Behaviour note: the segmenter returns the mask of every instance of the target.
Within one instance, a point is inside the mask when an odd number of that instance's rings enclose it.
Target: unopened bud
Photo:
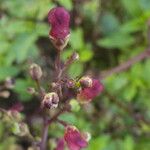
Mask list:
[[[87,76],[83,76],[85,77],[82,77],[79,81],[82,87],[91,87],[92,86],[92,82],[93,82],[91,78]]]
[[[50,92],[52,93],[49,93],[45,95],[43,101],[42,100],[42,105],[43,109],[44,107],[49,109],[54,108],[56,108],[58,106],[59,98],[58,94],[54,92]]]
[[[33,80],[38,80],[42,77],[42,73],[43,74],[40,66],[36,64],[32,64],[30,67],[30,68],[29,72]]]

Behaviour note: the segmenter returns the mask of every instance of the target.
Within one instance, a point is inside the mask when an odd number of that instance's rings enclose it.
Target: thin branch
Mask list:
[[[65,127],[70,124],[66,122],[57,118],[56,121]]]
[[[130,68],[130,67],[136,63],[141,61],[145,59],[150,57],[150,48],[148,48],[148,49],[141,53],[130,59],[125,62],[124,62],[118,66],[108,70],[104,71],[103,70],[100,74],[100,79],[102,79],[107,78],[107,77],[112,75],[113,74],[119,73],[125,71]]]

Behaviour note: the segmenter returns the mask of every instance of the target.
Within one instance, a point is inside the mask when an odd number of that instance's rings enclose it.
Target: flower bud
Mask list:
[[[29,72],[33,80],[38,80],[42,77],[42,73],[43,74],[40,66],[34,63],[34,64],[31,65],[30,68]]]
[[[79,80],[79,81],[82,87],[85,88],[83,87],[87,88],[85,87],[91,87],[92,85],[92,81],[93,83],[92,78],[88,77],[89,76],[85,76],[83,77]]]
[[[43,101],[42,100],[42,105],[43,109],[44,107],[49,109],[54,108],[56,108],[58,106],[59,98],[57,93],[53,92],[52,92],[50,93],[49,93],[45,95]]]
[[[70,22],[70,16],[67,10],[66,10],[62,7],[57,7],[52,9],[51,9],[48,14],[48,21],[50,24],[51,25],[51,29],[49,33],[49,36],[54,46],[59,50],[63,50],[64,48],[67,44],[69,40],[70,34],[70,30],[69,26]]]

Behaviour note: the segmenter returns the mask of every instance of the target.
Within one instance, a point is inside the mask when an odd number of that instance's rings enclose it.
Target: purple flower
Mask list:
[[[93,79],[92,80],[92,86],[88,87],[82,88],[78,94],[77,95],[77,99],[80,101],[78,102],[85,103],[89,102],[97,96],[103,91],[103,87],[102,83],[99,82],[99,80]]]
[[[83,148],[87,147],[88,143],[87,139],[85,138],[87,137],[83,137],[85,136],[81,133],[79,131],[76,127],[72,126],[67,126],[66,129],[64,137],[65,140],[69,149],[70,150],[81,150]]]
[[[70,33],[69,25],[70,23],[70,16],[67,10],[66,10],[62,7],[58,7],[51,9],[48,14],[48,21],[51,25],[50,37],[54,38],[55,39],[65,39]]]
[[[55,150],[64,150],[65,146],[65,142],[63,138],[59,138],[61,139],[58,139],[57,144],[57,148],[56,146]]]

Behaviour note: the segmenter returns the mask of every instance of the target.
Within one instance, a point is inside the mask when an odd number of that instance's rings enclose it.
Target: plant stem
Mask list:
[[[62,73],[61,68],[61,63],[60,56],[61,52],[59,51],[58,50],[57,55],[55,63],[55,81],[58,81],[60,78]]]
[[[40,150],[46,150],[46,146],[48,134],[48,131],[49,125],[46,123],[47,121],[45,118],[43,124],[42,138],[40,145]]]
[[[39,80],[35,80],[37,87],[38,90],[41,98],[41,100],[44,96],[45,95],[40,85],[40,84]]]

